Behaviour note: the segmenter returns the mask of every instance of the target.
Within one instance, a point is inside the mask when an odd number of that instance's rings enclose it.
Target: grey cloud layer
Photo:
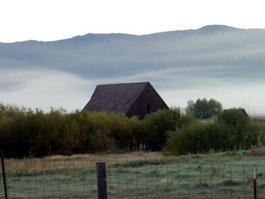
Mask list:
[[[241,84],[256,83],[260,85],[264,84],[265,67],[265,30],[244,30],[232,28],[224,26],[208,26],[197,30],[178,31],[159,33],[148,35],[139,36],[122,34],[91,34],[75,37],[71,39],[49,42],[44,42],[30,41],[17,43],[5,44],[0,45],[0,71],[13,71],[13,75],[18,71],[27,73],[31,71],[39,78],[46,75],[45,71],[66,74],[70,74],[75,77],[85,81],[89,81],[92,87],[99,83],[103,83],[133,81],[150,81],[154,82],[155,86],[162,90],[169,89],[186,89],[216,87],[226,85],[234,85]],[[0,84],[0,93],[9,89],[20,89],[24,86],[30,86],[26,82],[35,76],[23,74],[18,77],[22,78],[18,80],[17,76],[1,77]]]

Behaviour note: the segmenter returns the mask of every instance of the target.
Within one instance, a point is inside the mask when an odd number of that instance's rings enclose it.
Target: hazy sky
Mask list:
[[[135,54],[135,61],[132,57],[131,46],[124,52],[119,48],[114,51],[115,56],[107,60],[105,54],[108,49],[98,47],[90,52],[92,57],[87,56],[87,52],[81,57],[74,48],[44,52],[34,48],[34,45],[24,50],[12,49],[11,44],[9,51],[4,47],[9,45],[0,45],[4,48],[0,54],[0,102],[8,103],[30,107],[39,107],[46,110],[52,107],[63,107],[70,111],[76,108],[81,109],[90,97],[97,84],[106,83],[134,81],[151,81],[169,105],[185,107],[186,103],[189,99],[195,99],[204,97],[215,98],[223,103],[225,108],[239,106],[254,114],[265,114],[265,109],[263,105],[265,100],[264,87],[265,83],[264,78],[265,70],[263,62],[265,50],[263,32],[255,37],[244,36],[240,38],[236,37],[229,40],[227,46],[223,43],[226,37],[218,35],[212,40],[207,37],[192,37],[187,40],[176,39],[172,46],[166,44],[165,48],[173,48],[165,52],[175,52],[171,58],[160,53],[161,45],[158,49],[157,56],[144,63],[138,64],[147,59],[140,56],[145,53],[152,53],[154,49],[145,51],[141,54]],[[91,33],[126,33],[139,35],[174,30],[197,29],[210,24],[219,24],[241,28],[260,28],[265,29],[265,22],[264,1],[260,0],[44,0],[0,0],[0,42],[12,42],[30,40],[53,41]],[[139,67],[131,74],[120,74],[120,76],[104,76],[106,67],[103,62],[114,65],[118,72],[122,68],[134,65]],[[179,71],[170,71],[186,66],[194,67],[196,75],[180,75]],[[164,66],[168,63],[169,72],[164,75],[167,81],[163,81],[159,69]],[[199,77],[205,73],[199,66],[213,67],[207,74],[207,79],[202,76],[203,82]],[[161,82],[167,82],[173,85],[167,91]],[[147,66],[151,65],[149,71],[141,71],[141,66]],[[98,74],[89,74],[95,67],[99,68]],[[235,49],[231,50],[230,42],[234,40]],[[77,61],[91,61],[78,65]],[[186,54],[177,59],[175,54]],[[212,45],[200,45],[204,42],[208,42]],[[97,57],[92,53],[98,53],[103,56]],[[186,82],[199,86],[188,86]],[[212,82],[210,86],[204,87],[208,82]],[[191,46],[184,52],[182,48]],[[145,49],[146,45],[142,45],[141,49]],[[79,55],[78,59],[71,55]],[[230,78],[234,81],[225,81]],[[218,42],[212,46],[213,41]],[[45,45],[48,49],[50,45]],[[236,70],[239,65],[240,70]],[[85,67],[87,72],[83,72]],[[44,47],[40,48],[45,51]]]
[[[211,24],[222,24],[242,28],[265,28],[265,22],[264,1],[260,0],[0,0],[0,42],[9,42],[27,40],[54,40],[71,37],[77,35],[82,35],[88,33],[110,33],[114,32],[136,34],[145,34],[164,31],[188,29],[196,29],[203,26]]]

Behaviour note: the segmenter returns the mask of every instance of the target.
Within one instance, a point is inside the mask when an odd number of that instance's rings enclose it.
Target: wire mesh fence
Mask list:
[[[208,198],[234,198],[253,198],[253,165],[243,165],[231,164],[229,165],[225,164],[221,165],[213,163],[194,164],[179,162],[173,159],[171,160],[138,162],[138,164],[134,162],[125,164],[112,165],[108,167],[108,188],[109,198],[133,198],[137,199],[144,198],[156,199],[165,198],[199,198],[203,199]],[[265,165],[257,165],[258,175],[257,183],[258,185],[258,198],[265,198],[265,180],[263,176]]]
[[[197,198],[204,199],[211,198],[215,199],[232,198],[240,198],[244,199],[253,198],[253,165],[241,164],[223,164],[211,162],[207,163],[193,162],[186,162],[177,158],[172,158],[150,159],[149,158],[138,160],[118,160],[106,161],[107,169],[107,190],[109,199],[150,199]],[[95,161],[74,159],[69,160],[51,159],[25,159],[19,160],[7,159],[5,161],[8,198],[14,199],[35,198],[52,199],[81,198],[97,199],[97,178]],[[256,165],[257,175],[257,199],[265,198],[265,165]],[[3,174],[1,171],[0,176],[0,198],[5,199],[3,183]]]
[[[96,183],[95,169],[89,166],[90,164],[85,161],[79,161],[77,160],[73,161],[29,160],[17,161],[7,162],[6,173],[8,192],[9,198],[78,198],[96,198]]]

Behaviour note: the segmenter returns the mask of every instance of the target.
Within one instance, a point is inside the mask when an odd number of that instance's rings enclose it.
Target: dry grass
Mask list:
[[[258,148],[253,148],[250,150],[250,154],[254,156],[265,156],[265,147],[260,147]]]
[[[113,161],[116,162],[116,160],[122,161],[126,161],[131,160],[129,161],[139,160],[152,159],[157,158],[161,158],[162,156],[163,155],[159,152],[145,152],[139,151],[141,152],[135,152],[119,154],[78,154],[69,156],[57,155],[45,157],[44,159],[51,160],[56,160],[56,161],[60,160],[64,161],[79,160],[87,160],[91,161],[95,163],[103,160],[108,163],[113,163]]]
[[[115,154],[80,154],[68,156],[58,155],[48,156],[44,158],[35,158],[13,159],[5,159],[6,171],[23,170],[36,170],[34,171],[43,170],[48,170],[68,168],[84,168],[90,166],[95,166],[97,162],[105,162],[109,165],[119,163],[125,163],[131,161],[145,160],[156,159],[160,159],[164,156],[159,152],[131,152],[133,153]]]
[[[68,156],[58,155],[48,156],[44,158],[35,158],[13,159],[5,159],[5,166],[7,171],[13,172],[17,172],[22,170],[29,171],[40,171],[49,170],[86,168],[89,167],[95,168],[96,162],[104,162],[108,165],[121,164],[130,162],[141,161],[158,160],[167,159],[167,157],[164,157],[162,153],[158,152],[130,152],[132,153],[116,154],[79,154]],[[245,155],[235,155],[240,153],[240,152],[236,153],[234,152],[230,154],[229,152],[204,155],[193,155],[181,156],[178,158],[187,159],[197,161],[196,157],[198,156],[201,162],[212,162],[227,162],[234,161],[235,158],[240,158],[243,162],[258,161],[254,156],[260,157],[265,156],[265,146],[260,148],[253,148],[249,151],[241,152]]]
[[[251,178],[252,174],[252,165],[256,165],[258,173],[258,190],[261,195],[265,195],[264,192],[265,181],[264,177],[265,161],[263,157],[250,155],[250,152],[242,151],[230,153],[218,153],[187,155],[176,157],[163,157],[162,153],[144,152],[137,152],[122,154],[90,154],[67,156],[50,156],[42,159],[36,158],[18,159],[7,159],[5,162],[8,170],[7,176],[9,187],[10,198],[81,198],[86,198],[97,199],[96,169],[95,166],[96,162],[103,161],[107,163],[108,181],[108,191],[111,198],[148,198],[152,199],[167,198],[200,198],[224,198],[229,194],[230,198],[251,198],[252,190]],[[210,196],[213,192],[214,197]]]
[[[255,116],[253,117],[254,121],[255,121],[263,126],[265,126],[265,116]]]

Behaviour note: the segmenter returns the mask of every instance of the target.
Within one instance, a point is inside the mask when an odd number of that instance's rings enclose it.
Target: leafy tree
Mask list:
[[[206,119],[216,115],[222,112],[222,104],[214,99],[210,99],[209,101],[205,98],[201,99],[197,99],[195,103],[193,100],[188,101],[186,109],[186,113],[189,115],[191,115],[197,118],[204,119]]]

